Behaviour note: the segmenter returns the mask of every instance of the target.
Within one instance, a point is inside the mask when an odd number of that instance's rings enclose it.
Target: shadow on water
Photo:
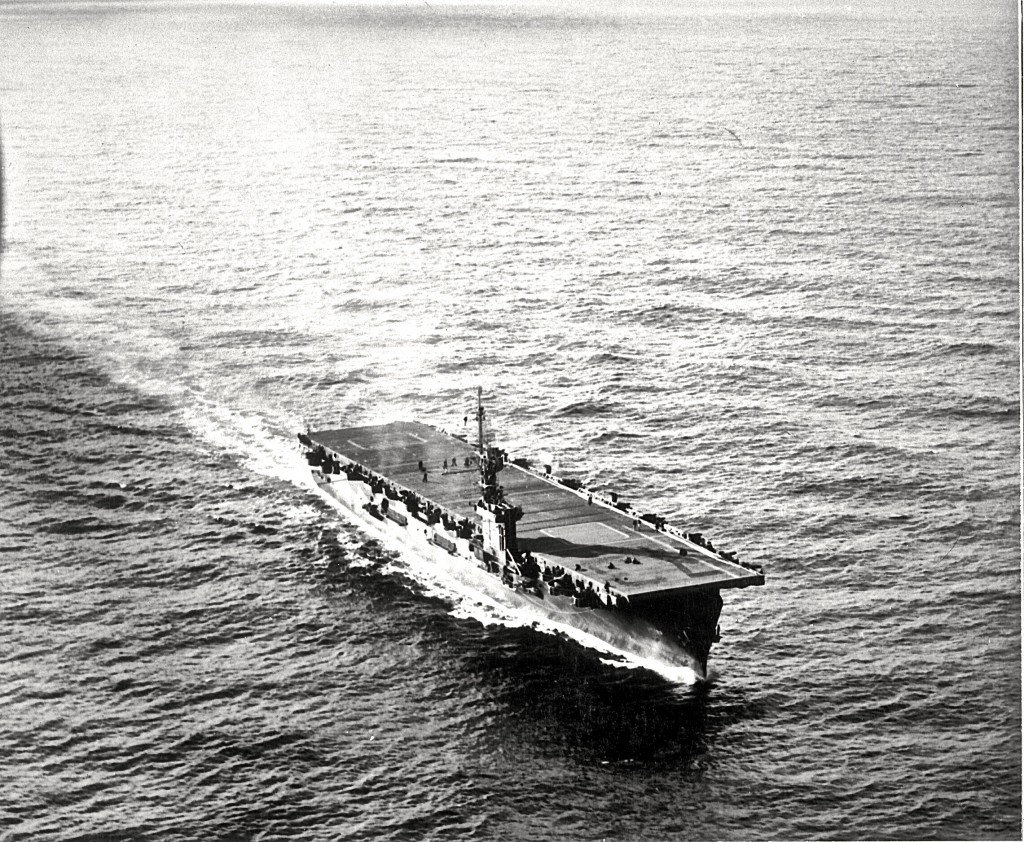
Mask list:
[[[740,703],[720,699],[713,685],[678,686],[646,670],[613,667],[572,641],[520,629],[490,629],[481,648],[466,663],[483,685],[491,688],[494,701],[502,706],[517,740],[528,740],[543,753],[567,754],[588,762],[672,767],[699,770],[723,725],[749,714]]]
[[[443,599],[416,593],[402,578],[383,573],[378,566],[350,567],[352,552],[329,539],[319,549],[330,562],[321,574],[326,591],[370,600],[375,621],[398,640],[413,633],[425,649],[426,664],[443,665],[441,672],[468,696],[482,695],[488,700],[491,737],[501,744],[544,756],[570,758],[585,764],[615,764],[639,769],[672,768],[696,776],[705,768],[720,732],[735,722],[760,716],[759,712],[732,690],[710,684],[684,685],[674,683],[648,670],[614,666],[573,640],[529,629],[480,625],[476,620],[452,618]],[[354,553],[364,561],[375,558],[380,549],[370,541]]]

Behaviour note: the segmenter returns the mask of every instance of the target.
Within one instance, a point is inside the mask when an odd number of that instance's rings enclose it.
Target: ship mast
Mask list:
[[[497,483],[497,473],[500,468],[496,454],[492,452],[485,438],[485,410],[482,403],[482,387],[478,386],[478,405],[477,409],[478,439],[480,474],[480,483],[482,498],[488,504],[503,502]]]
[[[486,447],[484,437],[484,425],[485,411],[482,402],[482,387],[478,385],[478,405],[477,410],[478,432],[478,450],[481,456],[486,453]]]
[[[507,502],[502,489],[498,484],[497,474],[503,466],[504,455],[487,444],[485,437],[485,412],[482,402],[482,387],[478,387],[477,421],[478,425],[481,498],[475,509],[481,518],[483,551],[499,564],[504,564],[507,557],[518,560],[520,556],[516,534],[516,523],[522,516],[522,509]]]

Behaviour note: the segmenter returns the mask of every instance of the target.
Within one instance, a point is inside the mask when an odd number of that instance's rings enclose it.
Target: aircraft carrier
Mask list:
[[[488,444],[485,437],[484,409],[478,397],[476,443],[414,421],[305,432],[299,435],[317,489],[372,534],[404,545],[462,588],[517,614],[540,621],[546,628],[565,631],[592,648],[674,668],[689,668],[697,681],[706,678],[710,646],[719,640],[720,590],[765,584],[762,569],[717,549],[699,533],[682,531],[614,494],[598,492]]]

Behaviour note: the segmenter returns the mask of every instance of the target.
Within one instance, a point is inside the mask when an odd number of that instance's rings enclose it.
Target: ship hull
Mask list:
[[[508,621],[567,636],[586,647],[662,673],[671,678],[689,682],[705,680],[707,673],[707,652],[715,635],[721,600],[717,590],[704,594],[700,601],[701,610],[682,617],[678,605],[650,606],[644,611],[579,607],[572,598],[556,596],[542,589],[507,585],[476,558],[468,541],[456,538],[441,546],[432,539],[437,532],[403,508],[400,502],[391,502],[391,517],[380,514],[380,499],[364,482],[313,470],[311,477],[314,488],[353,524],[382,543],[427,564],[428,576],[449,585],[452,590],[486,606]],[[692,648],[686,646],[687,628],[691,639],[707,640]],[[702,614],[695,623],[694,613]]]

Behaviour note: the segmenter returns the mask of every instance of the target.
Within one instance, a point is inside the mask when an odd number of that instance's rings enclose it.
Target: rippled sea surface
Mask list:
[[[0,303],[0,838],[31,839],[1020,839],[1021,727],[1016,30],[1013,4],[858,5],[538,2],[525,5],[267,5],[17,3],[0,5],[0,89],[7,225]],[[472,601],[417,578],[407,561],[349,528],[305,486],[293,435],[301,428],[411,418],[444,425],[459,419],[481,384],[498,437],[521,455],[553,454],[563,473],[629,496],[765,566],[767,586],[727,593],[710,684],[694,688],[609,664],[570,641],[470,618]]]

